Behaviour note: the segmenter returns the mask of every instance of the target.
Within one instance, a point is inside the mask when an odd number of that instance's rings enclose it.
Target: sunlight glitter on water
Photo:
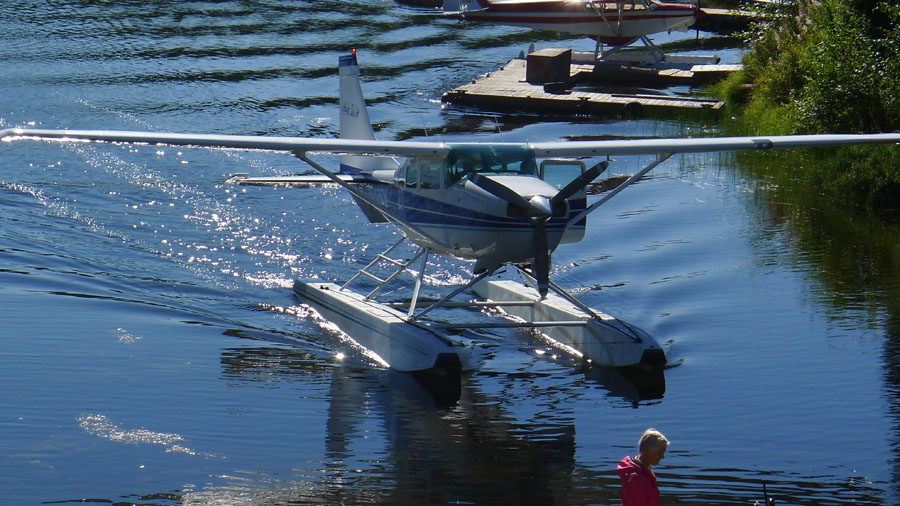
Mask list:
[[[107,416],[100,414],[86,414],[79,417],[77,421],[82,430],[88,434],[119,443],[136,445],[143,444],[158,445],[164,447],[166,452],[180,453],[193,456],[199,456],[207,458],[221,458],[221,456],[206,452],[198,452],[181,444],[185,439],[177,434],[152,431],[145,428],[133,429],[124,429],[111,422]]]

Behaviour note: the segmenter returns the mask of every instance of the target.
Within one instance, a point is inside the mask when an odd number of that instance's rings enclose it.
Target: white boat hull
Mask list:
[[[339,285],[312,280],[297,280],[294,284],[294,291],[303,301],[311,306],[329,321],[335,324],[358,344],[376,355],[392,369],[407,372],[438,370],[442,373],[453,373],[473,369],[468,349],[437,330],[406,322],[404,314],[387,306],[365,299],[363,295],[348,289],[342,290]]]
[[[645,366],[661,370],[666,362],[665,353],[653,337],[644,331],[594,309],[598,318],[593,317],[558,295],[551,293],[542,300],[537,291],[530,287],[509,280],[484,280],[474,286],[473,291],[480,297],[493,301],[527,301],[533,304],[502,306],[504,312],[529,322],[584,322],[584,325],[542,326],[539,330],[549,338],[575,350],[596,365],[612,367]]]

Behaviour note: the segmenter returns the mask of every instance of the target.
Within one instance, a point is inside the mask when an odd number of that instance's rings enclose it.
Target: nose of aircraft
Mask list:
[[[533,217],[545,218],[550,216],[552,213],[552,206],[549,198],[542,195],[535,195],[529,199],[529,215]]]

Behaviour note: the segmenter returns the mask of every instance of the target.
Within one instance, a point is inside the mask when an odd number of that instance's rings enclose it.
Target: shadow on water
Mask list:
[[[662,399],[665,393],[665,377],[663,369],[654,373],[626,368],[613,368],[594,366],[585,368],[584,376],[587,381],[595,384],[608,391],[611,396],[618,397],[631,402],[634,407],[638,407],[641,402]]]

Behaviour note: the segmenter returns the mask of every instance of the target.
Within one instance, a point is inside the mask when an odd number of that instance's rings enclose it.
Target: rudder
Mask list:
[[[360,73],[355,50],[351,54],[339,56],[340,100],[340,137],[344,139],[375,140],[375,136],[367,110],[360,83]],[[400,165],[397,161],[390,157],[358,156],[345,155],[340,157],[340,173],[357,173],[361,172],[370,173],[376,170],[394,170]]]

